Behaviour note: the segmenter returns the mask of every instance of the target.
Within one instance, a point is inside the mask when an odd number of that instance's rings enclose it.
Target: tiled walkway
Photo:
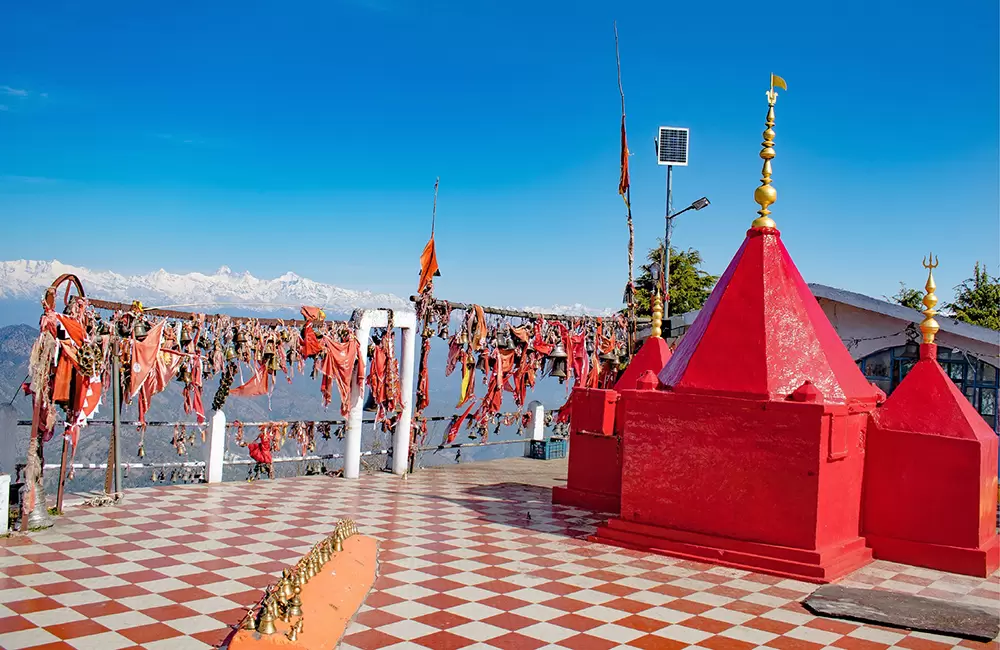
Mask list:
[[[390,475],[369,476],[355,482],[321,476],[212,486],[184,485],[131,491],[124,506],[69,511],[52,530],[0,541],[0,648],[70,648],[104,650],[132,647],[178,650],[218,646],[267,584],[345,516],[355,518],[361,531],[381,539],[381,576],[341,646],[347,650],[492,648],[504,650],[646,648],[884,648],[996,647],[971,642],[813,617],[797,603],[814,585],[596,545],[582,540],[600,518],[592,513],[551,505],[548,488],[565,475],[565,462],[515,459],[426,470],[402,480]],[[979,580],[880,562],[853,574],[846,582],[998,607],[1000,579]]]

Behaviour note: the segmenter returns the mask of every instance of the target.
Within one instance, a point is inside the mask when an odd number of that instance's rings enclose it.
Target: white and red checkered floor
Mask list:
[[[381,540],[380,577],[340,646],[346,650],[487,648],[507,650],[645,648],[858,648],[996,647],[986,644],[814,617],[797,604],[815,585],[592,544],[583,539],[602,517],[589,512],[551,505],[549,488],[566,476],[565,461],[508,460],[424,470],[404,480],[384,473],[352,481],[321,476],[219,485],[180,485],[129,491],[126,503],[116,507],[70,509],[52,529],[0,541],[0,648],[111,650],[136,647],[177,650],[220,646],[266,585],[344,517],[355,518],[361,531]],[[1000,605],[1000,577],[981,580],[877,561],[849,577],[844,584],[902,591],[996,608]]]

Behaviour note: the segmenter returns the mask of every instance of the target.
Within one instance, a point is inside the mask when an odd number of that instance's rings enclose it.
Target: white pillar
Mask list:
[[[9,524],[9,490],[11,478],[9,474],[0,474],[0,536],[7,535]]]
[[[361,379],[359,384],[356,373],[351,373],[352,378],[348,424],[345,440],[345,450],[344,477],[351,479],[359,478],[360,472],[361,444],[364,394],[367,369],[367,351],[372,323],[371,312],[364,311],[359,321],[356,337],[359,344],[359,357],[358,361],[361,365]]]
[[[223,479],[223,464],[225,448],[226,426],[226,417],[223,411],[216,411],[211,418],[207,440],[204,447],[205,453],[205,478],[208,483],[220,483]]]
[[[416,320],[414,315],[410,313],[399,314],[402,339],[402,346],[400,364],[400,378],[402,405],[402,411],[398,419],[393,441],[393,473],[399,475],[407,474],[410,447],[412,414],[413,410],[413,390],[415,359]]]
[[[531,411],[532,415],[531,425],[532,427],[532,440],[539,441],[544,440],[545,433],[544,412],[544,406],[538,401],[533,401],[528,404],[526,408]]]

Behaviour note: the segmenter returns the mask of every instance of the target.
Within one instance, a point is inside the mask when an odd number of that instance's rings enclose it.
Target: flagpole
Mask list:
[[[622,125],[622,175],[619,188],[620,194],[624,189],[623,196],[627,211],[627,223],[629,235],[628,244],[628,280],[624,295],[628,317],[627,357],[631,357],[634,351],[636,335],[636,318],[634,288],[634,225],[631,211],[630,188],[626,173],[629,154],[627,148],[625,130],[625,101],[622,83],[618,34],[616,21],[614,21],[615,47],[616,56],[617,78],[621,101]]]

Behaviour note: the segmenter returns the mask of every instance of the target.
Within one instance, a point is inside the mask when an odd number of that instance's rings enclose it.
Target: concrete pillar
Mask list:
[[[415,315],[411,313],[405,313],[397,315],[397,325],[401,328],[402,344],[400,363],[400,376],[402,408],[394,433],[393,444],[393,473],[399,475],[407,474],[411,432],[411,426],[413,407],[413,393],[415,358],[416,322]]]
[[[220,483],[223,479],[223,464],[225,448],[226,426],[226,417],[223,411],[216,411],[211,418],[208,436],[204,449],[206,467],[205,472],[205,478],[208,483]]]
[[[356,335],[359,345],[359,362],[361,366],[361,379],[359,384],[356,374],[352,373],[352,381],[350,399],[350,410],[348,418],[348,425],[345,438],[344,467],[344,478],[355,479],[359,477],[360,473],[361,444],[364,394],[367,371],[367,351],[372,323],[372,312],[365,310],[359,320]]]
[[[0,474],[0,536],[6,535],[9,528],[9,490],[11,479],[10,474]]]
[[[527,405],[526,409],[532,413],[531,428],[532,426],[532,440],[539,441],[543,441],[545,436],[544,407],[539,401],[532,401]]]

